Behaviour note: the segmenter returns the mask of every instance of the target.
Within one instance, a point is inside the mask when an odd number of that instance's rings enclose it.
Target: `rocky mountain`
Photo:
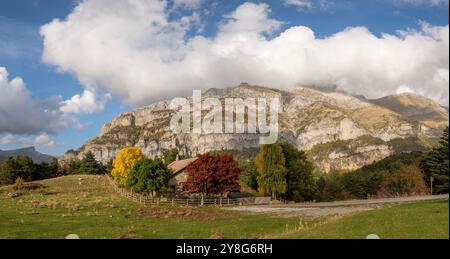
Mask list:
[[[43,154],[39,152],[36,151],[35,147],[29,147],[25,148],[5,151],[0,150],[0,162],[8,158],[9,157],[26,156],[32,158],[32,159],[34,163],[50,162],[55,158],[49,155]]]
[[[336,170],[353,170],[396,153],[428,149],[448,124],[448,111],[432,100],[412,95],[392,96],[376,100],[368,100],[343,93],[318,90],[302,87],[285,90],[278,90],[243,84],[237,87],[225,89],[210,89],[203,94],[203,98],[212,97],[226,98],[235,97],[243,98],[250,97],[280,97],[282,109],[279,115],[280,138],[305,151],[321,170],[327,171]],[[230,150],[242,150],[259,146],[259,136],[254,134],[212,134],[208,135],[174,134],[170,129],[170,119],[177,112],[169,109],[169,101],[160,101],[149,106],[122,114],[103,127],[99,135],[86,143],[77,150],[68,151],[61,159],[62,163],[76,157],[80,158],[88,151],[92,151],[99,160],[105,163],[114,158],[120,149],[127,146],[136,146],[141,148],[145,154],[151,157],[161,155],[164,150],[177,148],[182,155],[190,156],[211,151]]]

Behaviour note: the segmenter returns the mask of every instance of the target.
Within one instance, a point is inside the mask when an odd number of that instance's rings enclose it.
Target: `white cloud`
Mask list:
[[[245,3],[240,6],[233,12],[225,16],[226,20],[219,28],[219,37],[226,35],[232,38],[241,38],[243,39],[249,36],[258,36],[263,33],[270,34],[279,29],[282,24],[281,22],[274,19],[270,19],[268,15],[271,11],[267,4],[261,4],[257,5],[252,3]],[[229,38],[222,40],[229,40]]]
[[[317,38],[311,29],[301,26],[291,27],[276,35],[282,22],[270,18],[270,7],[265,4],[245,3],[226,16],[220,25],[216,36],[207,38],[203,36],[188,37],[187,33],[192,25],[192,17],[185,17],[175,20],[169,20],[166,1],[132,0],[85,0],[64,20],[55,20],[41,28],[41,34],[44,38],[43,62],[57,66],[59,70],[75,74],[88,89],[101,88],[134,105],[147,104],[160,98],[189,93],[194,88],[226,87],[245,82],[274,87],[290,87],[300,84],[306,85],[335,86],[342,90],[375,98],[395,93],[400,86],[406,85],[415,92],[448,105],[449,63],[449,26],[435,27],[423,24],[420,31],[404,30],[395,35],[385,34],[378,38],[364,27],[349,28],[325,38]]]
[[[173,0],[174,6],[176,7],[180,7],[188,9],[196,9],[200,7],[203,3],[203,0]]]
[[[7,133],[31,134],[41,132],[54,132],[66,127],[69,121],[58,108],[58,103],[55,99],[45,100],[34,99],[21,78],[17,77],[9,81],[7,69],[0,66],[0,133]]]
[[[449,0],[397,0],[397,2],[406,4],[410,4],[418,6],[420,5],[437,6],[447,5],[449,4]]]
[[[21,134],[35,135],[40,134],[55,133],[68,127],[73,125],[77,126],[78,124],[76,115],[87,114],[102,111],[105,104],[110,98],[109,94],[97,99],[94,92],[87,90],[81,95],[77,95],[66,101],[62,101],[60,97],[53,97],[47,100],[42,100],[34,98],[20,77],[10,80],[8,72],[5,67],[0,67],[0,133]],[[6,135],[2,140],[2,144],[12,140],[12,135]]]
[[[36,146],[49,147],[53,147],[56,145],[54,140],[51,139],[51,138],[48,134],[44,133],[42,134],[37,136],[34,140],[34,145]]]
[[[288,6],[293,6],[300,9],[311,9],[313,6],[313,4],[311,0],[283,0],[283,3]]]
[[[12,146],[25,147],[32,146],[48,148],[53,148],[57,146],[56,142],[54,141],[50,135],[46,133],[43,133],[36,136],[25,135],[15,134],[7,134],[0,138],[0,145],[7,146]]]
[[[105,95],[101,98],[97,98],[94,92],[90,90],[85,90],[82,95],[75,95],[70,99],[63,102],[60,110],[65,113],[80,114],[90,114],[103,111],[106,103],[108,101],[112,98],[109,94]]]
[[[1,138],[0,139],[0,145],[9,145],[14,143],[14,136],[12,134],[8,134],[6,135]]]

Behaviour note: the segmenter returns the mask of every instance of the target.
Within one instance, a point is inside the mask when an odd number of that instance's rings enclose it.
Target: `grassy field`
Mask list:
[[[358,213],[354,215],[326,221],[313,228],[294,231],[277,236],[279,238],[314,238],[335,239],[358,238],[363,238],[370,234],[375,234],[379,236],[383,239],[417,239],[436,238],[449,239],[449,205],[448,201],[428,201],[426,202],[421,202],[384,207],[376,210]]]
[[[143,207],[117,195],[103,176],[68,176],[40,182],[44,187],[23,194],[15,198],[8,197],[11,187],[0,188],[0,238],[63,238],[67,235],[74,233],[83,238],[254,238],[365,238],[368,234],[375,233],[384,238],[449,238],[448,222],[448,201],[425,202],[387,207],[366,212],[361,212],[348,216],[332,216],[324,218],[305,218],[298,215],[290,217],[273,214],[256,214],[226,210],[218,208],[195,208]]]

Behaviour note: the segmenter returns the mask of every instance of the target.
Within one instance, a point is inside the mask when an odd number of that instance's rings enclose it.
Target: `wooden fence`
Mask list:
[[[238,199],[221,198],[213,199],[182,199],[157,197],[151,197],[130,191],[119,187],[109,175],[106,175],[107,180],[111,185],[114,190],[120,195],[135,202],[145,205],[156,205],[158,206],[162,205],[167,206],[208,206],[235,206],[242,205],[242,202]]]

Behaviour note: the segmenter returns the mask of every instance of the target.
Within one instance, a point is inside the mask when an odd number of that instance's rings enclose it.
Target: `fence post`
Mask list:
[[[228,207],[230,204],[230,199],[228,197]]]
[[[186,205],[189,206],[189,199],[186,200]]]
[[[157,201],[157,206],[161,205],[160,204],[160,198],[158,196]]]
[[[222,197],[220,197],[220,206],[222,206]]]

